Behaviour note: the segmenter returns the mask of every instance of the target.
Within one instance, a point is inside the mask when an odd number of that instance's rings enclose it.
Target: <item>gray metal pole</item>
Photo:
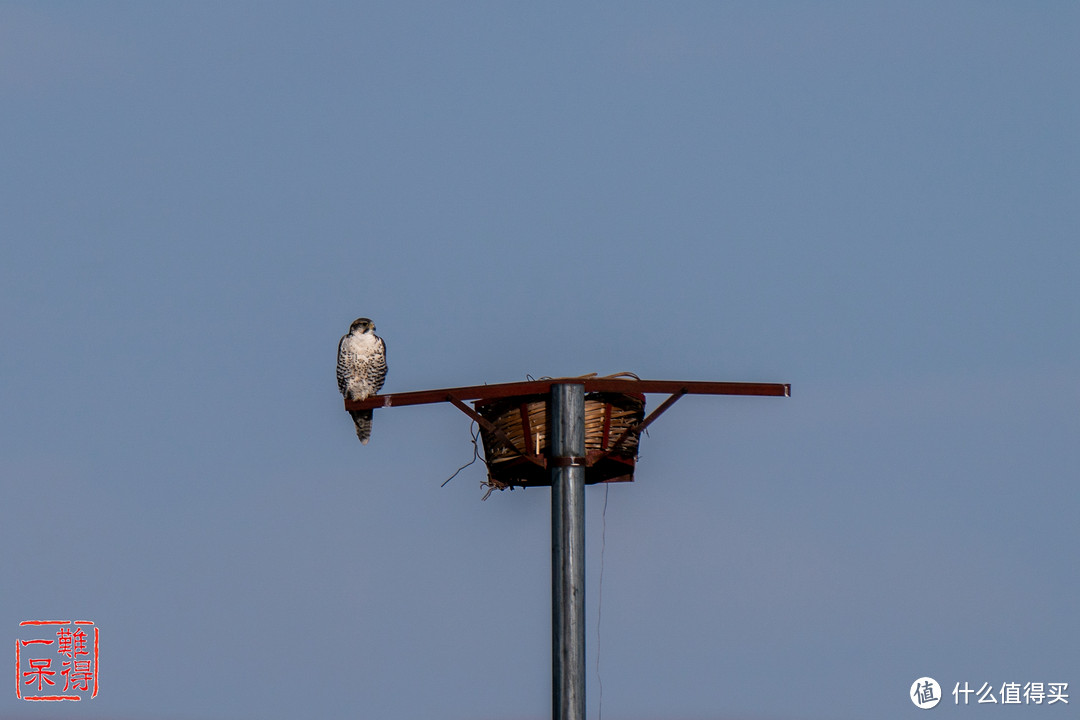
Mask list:
[[[552,490],[552,554],[553,720],[585,720],[585,622],[584,611],[585,577],[584,485],[585,475],[584,386],[580,384],[552,385],[550,403]]]

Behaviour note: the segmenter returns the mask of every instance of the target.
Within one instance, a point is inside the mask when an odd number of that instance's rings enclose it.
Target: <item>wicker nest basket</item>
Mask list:
[[[476,411],[491,423],[497,431],[480,428],[489,478],[487,485],[495,489],[517,486],[540,486],[552,484],[547,459],[547,441],[549,434],[548,411],[549,394],[542,394],[498,399],[476,403]],[[586,464],[585,483],[632,481],[639,442],[638,434],[632,429],[644,419],[645,399],[644,394],[587,393],[584,402]]]

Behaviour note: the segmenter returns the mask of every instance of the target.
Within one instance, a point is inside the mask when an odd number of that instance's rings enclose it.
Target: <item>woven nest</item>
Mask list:
[[[481,428],[486,463],[489,471],[489,486],[498,489],[513,486],[550,485],[550,472],[546,461],[549,431],[547,407],[550,395],[544,394],[500,399],[476,405],[477,412],[491,422],[497,431]],[[643,394],[590,393],[585,396],[584,410],[585,418],[586,483],[632,480],[639,442],[638,433],[632,429],[644,419],[645,399]]]

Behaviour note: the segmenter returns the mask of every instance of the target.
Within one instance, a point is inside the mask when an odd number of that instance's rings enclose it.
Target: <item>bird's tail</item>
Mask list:
[[[371,434],[373,415],[373,411],[369,409],[367,410],[353,411],[351,413],[356,429],[357,436],[362,444],[368,444]]]

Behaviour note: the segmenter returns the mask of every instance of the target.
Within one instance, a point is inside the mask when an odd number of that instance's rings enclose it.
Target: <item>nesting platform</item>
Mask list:
[[[494,487],[527,486],[551,486],[551,469],[547,459],[549,430],[548,405],[551,393],[494,399],[474,402],[475,410],[491,424],[480,429],[489,476],[489,484]],[[640,436],[632,430],[644,420],[645,396],[639,393],[609,393],[596,392],[585,395],[585,483],[632,481]]]
[[[628,379],[618,376],[598,377],[594,375],[375,395],[361,401],[345,400],[346,411],[449,402],[478,423],[483,440],[490,487],[551,486],[551,467],[546,440],[549,436],[548,406],[553,386],[571,384],[584,385],[586,434],[586,483],[632,481],[641,431],[685,394],[788,397],[791,385],[783,383],[711,382]],[[646,393],[663,393],[671,395],[648,415],[644,416]],[[465,402],[472,401],[475,409]]]

